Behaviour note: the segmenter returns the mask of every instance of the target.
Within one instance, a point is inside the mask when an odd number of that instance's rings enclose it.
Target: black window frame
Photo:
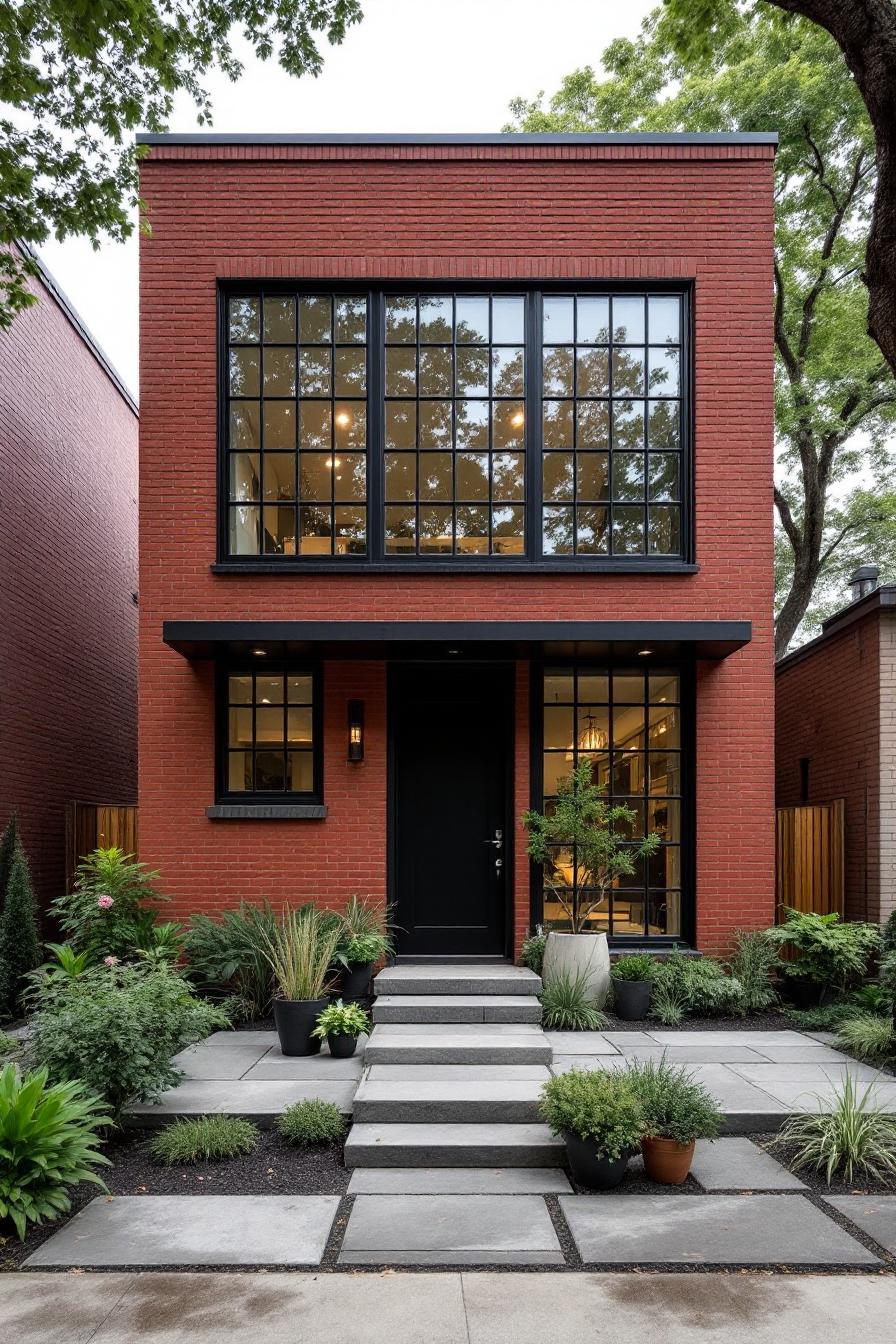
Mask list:
[[[503,280],[457,281],[393,280],[371,283],[293,279],[218,282],[218,348],[217,555],[211,570],[221,574],[346,573],[604,573],[692,573],[698,570],[694,540],[694,285],[692,281]],[[526,551],[521,555],[388,555],[385,550],[385,299],[387,295],[426,294],[516,294],[526,299],[525,411],[526,419],[525,508]],[[228,302],[232,297],[287,294],[366,294],[368,302],[367,383],[367,553],[323,556],[230,555],[228,548],[227,404]],[[680,554],[676,556],[649,555],[543,555],[541,534],[542,492],[542,296],[590,294],[611,295],[678,295],[682,302],[681,363],[681,409]]]
[[[696,666],[693,657],[637,658],[612,654],[602,657],[555,657],[533,659],[530,669],[530,808],[541,811],[544,801],[544,673],[552,667],[575,667],[578,672],[628,670],[635,669],[649,675],[655,671],[674,670],[680,678],[681,744],[680,750],[681,800],[680,866],[681,872],[680,901],[681,926],[678,934],[616,933],[608,934],[609,945],[623,950],[644,946],[652,949],[677,946],[692,947],[696,945]],[[543,880],[541,867],[530,861],[530,928],[542,924],[544,915]],[[649,887],[645,884],[645,917]]]
[[[215,679],[216,756],[215,802],[219,805],[269,807],[303,805],[319,806],[324,803],[323,674],[319,661],[279,659],[270,661],[266,658],[250,658],[224,659],[217,664]],[[228,760],[229,752],[229,677],[247,675],[311,676],[312,682],[312,741],[313,787],[311,791],[299,792],[286,789],[277,791],[234,791],[229,788]]]

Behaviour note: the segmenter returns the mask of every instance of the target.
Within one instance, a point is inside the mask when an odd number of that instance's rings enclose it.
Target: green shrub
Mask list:
[[[818,1112],[790,1116],[769,1145],[771,1150],[789,1152],[791,1166],[797,1171],[808,1167],[824,1172],[829,1186],[835,1173],[842,1171],[847,1182],[852,1183],[857,1176],[868,1176],[885,1183],[896,1181],[896,1118],[873,1101],[873,1083],[860,1095],[852,1076],[847,1072],[838,1091],[833,1109],[826,1099],[818,1097]]]
[[[837,1028],[835,1045],[861,1059],[882,1063],[896,1053],[896,1030],[892,1019],[875,1013],[861,1012],[841,1022]]]
[[[37,915],[29,868],[22,844],[15,844],[11,857],[0,924],[0,1016],[16,1016],[22,1009],[24,995],[29,987],[27,978],[41,962],[37,925]]]
[[[2,911],[13,855],[17,848],[22,845],[17,814],[13,812],[4,829],[0,843],[0,914]]]
[[[784,923],[766,931],[766,937],[775,946],[788,946],[796,950],[794,961],[782,962],[780,968],[785,975],[805,978],[823,989],[843,993],[865,976],[870,957],[881,947],[881,935],[876,925],[855,922],[843,923],[836,912],[824,915],[787,909]]]
[[[339,961],[346,966],[378,961],[390,955],[393,950],[393,942],[389,921],[390,908],[370,903],[354,894],[349,900],[342,916],[342,936],[337,955]]]
[[[896,951],[886,953],[881,962],[879,976],[879,982],[887,1009],[896,1018]]]
[[[786,1007],[782,1009],[783,1014],[797,1029],[805,1031],[833,1031],[844,1021],[861,1011],[855,1004],[845,999],[829,1004],[816,1006],[806,1009],[798,1009]]]
[[[720,962],[710,957],[685,956],[676,949],[667,957],[656,961],[651,1016],[659,1017],[661,1012],[680,1011],[681,1015],[691,1015],[711,1017],[740,1015],[744,1012],[743,994],[740,982],[726,974]],[[671,1023],[668,1016],[662,1019]]]
[[[162,1129],[150,1141],[150,1153],[155,1160],[168,1165],[213,1161],[241,1156],[252,1151],[258,1141],[259,1131],[255,1125],[240,1117],[225,1115],[213,1115],[191,1119],[180,1119]]]
[[[541,1090],[540,1113],[553,1134],[562,1137],[567,1130],[584,1140],[592,1140],[601,1156],[616,1160],[636,1148],[645,1132],[643,1109],[626,1074],[612,1070],[589,1071],[574,1069],[550,1079]]]
[[[741,930],[735,934],[735,948],[727,964],[728,973],[741,985],[743,1009],[747,1012],[763,1012],[775,1006],[780,1000],[773,981],[780,964],[777,947],[766,938],[765,931]]]
[[[720,1109],[714,1098],[686,1067],[668,1063],[664,1054],[660,1061],[633,1061],[628,1066],[626,1074],[643,1109],[646,1136],[672,1139],[686,1144],[698,1139],[712,1139],[718,1135],[723,1117]]]
[[[67,938],[77,951],[87,951],[94,963],[110,955],[122,960],[133,955],[136,949],[148,945],[158,903],[166,899],[153,886],[159,873],[146,871],[146,866],[116,847],[96,849],[79,863],[74,890],[56,899],[50,908]]]
[[[104,1098],[116,1119],[124,1105],[133,1097],[146,1099],[175,1084],[182,1074],[172,1065],[172,1057],[184,1047],[229,1024],[225,1016],[212,1005],[196,997],[186,981],[168,968],[137,964],[98,968],[72,981],[46,984],[40,992],[29,1049],[38,1065],[46,1066],[53,1081],[81,1079],[93,1092]]]
[[[688,1005],[688,996],[682,984],[671,979],[654,979],[649,1016],[666,1026],[678,1026],[684,1018]]]
[[[534,933],[528,933],[521,946],[520,956],[521,964],[540,976],[542,972],[547,936],[540,924]]]
[[[273,993],[273,975],[264,951],[268,938],[275,932],[277,921],[269,902],[261,906],[242,903],[237,909],[224,912],[218,920],[199,914],[193,916],[185,936],[183,950],[189,964],[189,975],[204,992],[228,995],[244,1005],[239,1014],[247,1021],[270,1016]]]
[[[540,999],[542,1006],[544,1028],[554,1030],[568,1030],[573,1031],[600,1030],[608,1025],[607,1017],[589,1000],[589,980],[585,971],[576,974],[566,973],[558,974],[544,985]]]
[[[141,933],[139,940],[134,949],[138,958],[153,965],[166,964],[173,967],[179,962],[184,948],[183,926],[179,923],[170,921],[152,925]]]
[[[882,929],[882,950],[885,955],[896,952],[896,908],[889,916]]]
[[[335,1004],[331,1004],[318,1015],[312,1036],[323,1038],[332,1034],[356,1036],[371,1030],[370,1018],[366,1011],[355,1003],[343,1004],[341,999]]]
[[[890,1000],[885,986],[879,981],[862,985],[852,992],[848,1000],[859,1012],[883,1015],[890,1011]]]
[[[389,943],[385,937],[376,933],[359,933],[345,939],[337,954],[337,959],[343,964],[347,966],[376,962],[385,957],[389,950]]]
[[[20,1052],[22,1044],[20,1038],[12,1035],[4,1031],[0,1030],[0,1060],[4,1060]]]
[[[70,1209],[69,1187],[87,1181],[106,1188],[94,1168],[110,1163],[98,1150],[98,1131],[110,1122],[100,1103],[80,1083],[72,1081],[48,1085],[46,1069],[22,1075],[14,1064],[9,1063],[0,1072],[0,1219],[9,1218],[23,1241],[28,1224],[54,1218]]]
[[[619,957],[611,966],[611,974],[613,979],[630,982],[645,982],[653,980],[657,964],[656,959],[649,953],[638,953]]]
[[[346,1126],[344,1118],[334,1103],[315,1098],[311,1098],[296,1103],[286,1108],[277,1120],[276,1128],[285,1141],[293,1145],[304,1147],[335,1143],[343,1137]]]

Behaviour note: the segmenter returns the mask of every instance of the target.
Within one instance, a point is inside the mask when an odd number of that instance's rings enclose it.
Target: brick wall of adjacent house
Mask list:
[[[209,822],[204,809],[213,799],[213,703],[209,676],[161,642],[164,619],[614,619],[745,619],[753,622],[753,643],[724,662],[699,668],[697,806],[698,939],[702,947],[724,946],[736,926],[768,924],[773,910],[772,415],[772,150],[767,146],[547,146],[160,146],[141,167],[153,235],[141,240],[141,852],[162,871],[180,912],[215,909],[241,895],[282,899],[304,893],[383,889],[384,772],[376,751],[360,773],[341,767],[347,696],[367,699],[368,733],[381,733],[382,674],[345,665],[327,679],[327,819],[324,823]],[[696,575],[236,576],[211,573],[216,547],[216,289],[219,279],[256,277],[381,280],[489,279],[691,279],[695,282]],[[516,790],[526,790],[528,711],[520,688]],[[526,861],[517,853],[517,931],[529,919]]]
[[[38,302],[17,317],[9,331],[0,331],[0,826],[17,809],[38,895],[43,905],[61,891],[64,879],[66,802],[73,800],[125,803],[136,802],[137,544],[137,416],[60,303],[40,279],[33,280]]]
[[[845,908],[848,918],[876,920],[879,916],[881,888],[880,808],[881,792],[881,628],[877,609],[841,631],[827,635],[804,652],[798,651],[778,666],[776,676],[776,805],[795,806],[802,802],[818,804],[845,799]],[[801,760],[808,759],[809,797],[801,797]]]
[[[879,711],[880,731],[879,777],[880,894],[879,915],[882,922],[896,910],[896,614],[890,609],[882,609],[879,624],[880,664],[880,707]]]

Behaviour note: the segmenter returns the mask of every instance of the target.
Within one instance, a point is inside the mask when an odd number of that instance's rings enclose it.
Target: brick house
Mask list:
[[[850,919],[883,922],[896,908],[896,585],[879,586],[876,566],[862,566],[851,579],[852,601],[823,623],[821,635],[785,656],[776,666],[776,803],[781,807],[844,801],[845,914]]]
[[[619,941],[724,948],[735,929],[773,919],[772,203],[774,135],[368,136],[146,135],[141,187],[153,228],[141,244],[140,856],[162,871],[177,914],[220,910],[243,899],[340,904],[354,891],[393,901],[405,956],[513,956],[528,925],[557,917],[527,859],[520,812],[550,797],[577,759],[591,757],[595,778],[664,840],[659,853],[597,911],[593,923]],[[557,872],[575,883],[573,855],[557,854]]]
[[[39,301],[17,317],[9,331],[0,331],[0,633],[0,826],[17,810],[39,902],[43,905],[61,893],[65,872],[65,806],[68,801],[127,803],[136,802],[137,636],[137,484],[138,416],[134,400],[48,271],[39,263],[39,276],[31,282]]]

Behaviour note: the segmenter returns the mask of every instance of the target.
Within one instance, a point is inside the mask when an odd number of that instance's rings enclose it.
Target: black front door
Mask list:
[[[512,727],[512,668],[505,666],[420,664],[393,667],[390,676],[391,794],[390,801],[390,854],[399,954],[414,956],[502,956],[505,950]]]

